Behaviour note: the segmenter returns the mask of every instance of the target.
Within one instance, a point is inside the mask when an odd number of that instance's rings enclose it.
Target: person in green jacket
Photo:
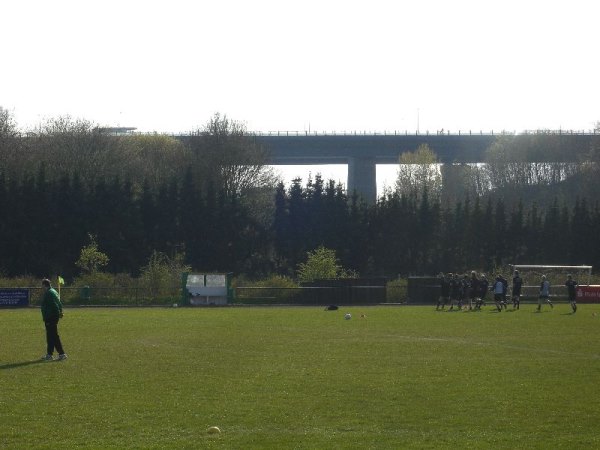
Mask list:
[[[53,356],[54,348],[58,353],[58,359],[61,360],[67,359],[67,355],[64,351],[58,332],[58,321],[63,317],[62,304],[59,296],[56,290],[52,288],[51,283],[49,279],[42,279],[43,296],[41,306],[42,317],[45,324],[46,329],[47,351],[46,355],[41,358],[44,360],[49,361],[53,360]]]

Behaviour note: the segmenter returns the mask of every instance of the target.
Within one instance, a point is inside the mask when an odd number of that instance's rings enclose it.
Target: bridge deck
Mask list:
[[[500,135],[442,135],[260,135],[253,138],[264,145],[271,153],[270,164],[345,164],[351,160],[367,158],[377,164],[397,164],[399,155],[405,152],[415,151],[422,144],[426,144],[435,152],[442,163],[462,162],[467,163],[483,162],[486,151]],[[563,134],[557,136],[566,148],[588,150],[593,136],[600,138],[600,134]],[[566,158],[573,156],[570,150]]]

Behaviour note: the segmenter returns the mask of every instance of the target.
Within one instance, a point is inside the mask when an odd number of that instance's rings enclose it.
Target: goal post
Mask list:
[[[511,279],[515,271],[518,271],[520,276],[523,280],[523,284],[522,297],[538,297],[542,275],[545,275],[551,286],[551,297],[567,297],[567,293],[565,283],[568,275],[572,275],[573,279],[577,281],[579,285],[590,285],[592,272],[592,266],[588,265],[538,265],[512,264]],[[509,286],[511,286],[511,280],[509,280]]]

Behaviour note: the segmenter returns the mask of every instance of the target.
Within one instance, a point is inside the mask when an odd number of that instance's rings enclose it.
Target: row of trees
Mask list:
[[[348,198],[341,186],[317,176],[303,185],[296,179],[288,189],[281,183],[276,190],[273,220],[266,224],[256,219],[249,206],[222,190],[202,189],[189,170],[182,179],[174,178],[154,188],[148,184],[137,194],[130,180],[117,179],[88,183],[76,175],[65,175],[58,180],[48,180],[43,166],[35,177],[29,176],[16,180],[0,176],[0,270],[7,275],[35,274],[40,276],[50,274],[75,275],[82,248],[90,243],[90,237],[109,258],[107,271],[137,274],[155,251],[172,256],[184,253],[186,263],[196,270],[232,271],[258,277],[271,273],[294,275],[308,252],[322,246],[336,251],[342,266],[362,274],[393,275],[413,273],[424,274],[445,270],[459,271],[474,268],[488,271],[508,263],[585,264],[600,265],[600,208],[584,199],[561,203],[557,200],[547,209],[519,204],[508,208],[502,200],[467,199],[450,207],[430,198],[426,190],[420,197],[389,194],[370,207],[355,198]]]
[[[72,274],[82,247],[88,243],[90,235],[94,236],[101,250],[109,256],[110,261],[107,267],[112,272],[137,272],[146,262],[154,250],[169,255],[185,252],[197,268],[224,270],[231,267],[231,261],[238,261],[234,269],[243,270],[246,259],[264,241],[263,228],[249,213],[249,208],[238,202],[236,196],[228,197],[221,191],[210,188],[204,191],[196,184],[189,169],[182,180],[175,178],[155,188],[146,183],[138,194],[130,180],[122,180],[117,177],[111,180],[84,181],[76,174],[72,176],[65,174],[58,180],[49,180],[43,166],[35,176],[26,176],[20,180],[8,180],[0,174],[0,209],[4,212],[0,217],[0,269],[10,275],[57,273]]]
[[[436,155],[425,143],[413,152],[406,152],[400,155],[398,176],[395,187],[395,193],[419,196],[426,188],[430,197],[446,203],[455,203],[469,197],[502,197],[507,204],[512,205],[522,201],[529,205],[536,203],[548,208],[558,197],[562,202],[579,197],[598,198],[600,194],[600,123],[597,135],[588,136],[564,136],[546,133],[498,137],[485,153],[484,162],[479,164],[453,163],[440,164]]]
[[[189,169],[205,190],[210,184],[221,187],[228,195],[238,195],[267,186],[274,187],[277,181],[271,169],[265,165],[268,157],[267,150],[248,137],[244,124],[216,114],[203,125],[190,132],[186,139],[158,134],[119,134],[85,120],[60,117],[47,120],[36,129],[20,130],[9,112],[0,107],[0,170],[7,179],[20,178],[25,174],[35,174],[43,163],[48,178],[54,180],[66,175],[94,182],[118,178],[129,181],[137,191],[146,183],[155,187],[183,174]]]
[[[318,176],[314,183],[309,182],[304,190],[296,181],[287,193],[279,188],[274,228],[277,254],[283,262],[277,269],[283,270],[300,261],[304,252],[319,244],[336,250],[344,265],[362,273],[392,275],[399,274],[432,274],[441,270],[462,271],[472,268],[489,271],[510,264],[600,264],[600,210],[597,203],[591,204],[585,199],[576,199],[571,202],[559,202],[556,198],[548,208],[541,208],[534,204],[527,207],[521,202],[508,207],[501,198],[494,199],[468,198],[451,205],[442,205],[438,199],[431,199],[426,189],[419,197],[389,193],[373,207],[366,207],[351,199],[349,203],[341,191],[335,191],[331,182],[323,194]]]
[[[600,263],[594,240],[600,234],[599,211],[593,200],[600,192],[598,139],[576,153],[568,153],[558,137],[546,134],[500,138],[488,151],[486,165],[438,165],[434,154],[426,147],[401,155],[397,187],[370,207],[333,182],[316,177],[304,185],[297,179],[288,187],[278,183],[267,163],[268,151],[258,146],[242,125],[217,114],[184,139],[158,135],[115,136],[86,121],[63,118],[51,120],[34,130],[19,130],[9,114],[0,108],[0,270],[8,275],[61,273],[74,276],[81,249],[91,241],[109,256],[107,271],[138,274],[156,252],[175,258],[185,254],[185,263],[197,270],[230,271],[256,276],[274,273],[293,276],[308,252],[323,246],[335,250],[343,266],[363,274],[390,275],[476,268],[486,270],[508,263]]]

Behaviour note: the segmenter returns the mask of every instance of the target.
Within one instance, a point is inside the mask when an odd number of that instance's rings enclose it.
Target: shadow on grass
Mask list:
[[[14,363],[0,365],[0,370],[5,370],[17,368],[31,365],[43,363],[47,363],[49,361],[45,361],[41,359],[36,360]]]

